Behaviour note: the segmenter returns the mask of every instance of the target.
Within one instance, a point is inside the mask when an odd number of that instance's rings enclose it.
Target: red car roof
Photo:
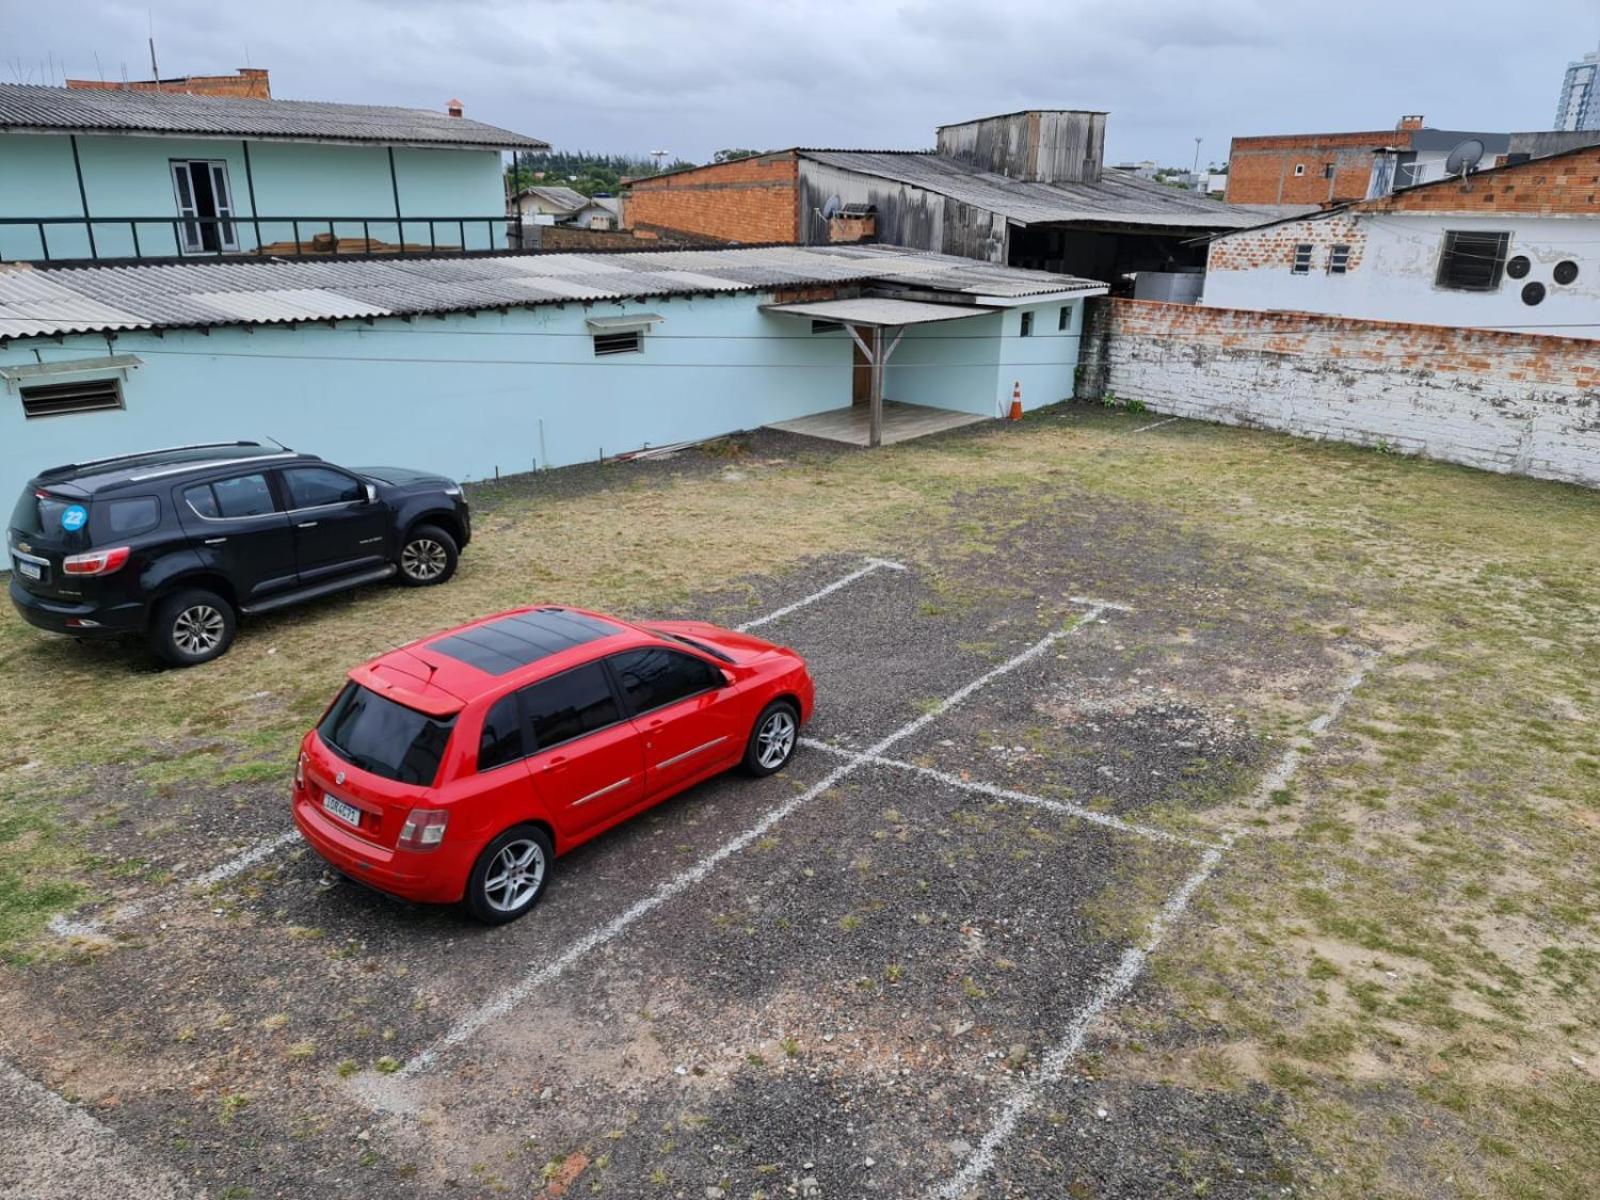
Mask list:
[[[548,605],[511,609],[425,638],[385,654],[348,672],[352,680],[407,706],[438,716],[456,712],[472,699],[509,681],[539,678],[591,658],[603,641],[605,651],[653,641],[648,635],[626,623],[584,610]]]

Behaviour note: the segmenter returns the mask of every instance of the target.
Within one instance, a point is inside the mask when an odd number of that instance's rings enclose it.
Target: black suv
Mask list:
[[[157,655],[175,665],[195,665],[224,654],[234,637],[236,614],[257,614],[395,575],[408,586],[441,584],[452,576],[471,534],[469,509],[458,483],[434,474],[395,468],[347,469],[277,446],[238,442],[187,446],[51,468],[30,481],[13,511],[8,536],[12,573],[9,596],[25,620],[39,628],[84,638],[133,634],[147,636]]]

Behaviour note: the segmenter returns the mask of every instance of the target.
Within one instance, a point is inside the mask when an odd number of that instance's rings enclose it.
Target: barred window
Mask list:
[[[1333,245],[1330,250],[1327,269],[1329,274],[1344,274],[1348,272],[1351,249],[1350,245]]]
[[[1509,241],[1509,232],[1464,231],[1445,231],[1436,280],[1436,286],[1454,290],[1495,291],[1501,283]]]
[[[1295,245],[1291,274],[1304,275],[1309,273],[1312,261],[1313,249],[1312,243],[1301,243]]]
[[[642,333],[637,330],[624,332],[595,334],[593,339],[594,343],[594,352],[596,356],[604,356],[642,351]]]

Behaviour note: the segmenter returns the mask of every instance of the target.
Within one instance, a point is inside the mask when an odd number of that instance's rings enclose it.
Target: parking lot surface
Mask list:
[[[335,880],[286,832],[278,788],[269,783],[171,801],[194,819],[166,851],[166,872],[57,922],[62,935],[121,947],[38,966],[5,1004],[12,1051],[38,1068],[68,1064],[76,1094],[101,1097],[101,1118],[143,1154],[180,1157],[201,1180],[240,1195],[562,1194],[653,1196],[1045,1195],[1102,1158],[1112,1194],[1131,1194],[1136,1164],[1117,1148],[1135,1127],[1146,1158],[1160,1157],[1160,1129],[1181,1119],[1160,1087],[1111,1099],[1072,1071],[1097,1018],[1135,985],[1145,957],[1220,860],[1230,829],[1207,812],[1263,772],[1278,749],[1250,693],[1267,677],[1315,700],[1334,694],[1344,660],[1336,647],[1283,642],[1223,618],[1197,637],[1190,612],[1078,590],[1116,582],[1011,557],[994,570],[1027,577],[974,597],[953,594],[939,564],[899,564],[886,555],[827,558],[789,576],[759,582],[760,603],[706,596],[714,615],[800,650],[812,666],[821,700],[791,769],[761,782],[730,776],[700,787],[563,859],[549,893],[529,919],[491,931],[450,912],[402,905]],[[1248,1101],[1217,1100],[1219,1194],[1264,1194],[1274,1176]]]

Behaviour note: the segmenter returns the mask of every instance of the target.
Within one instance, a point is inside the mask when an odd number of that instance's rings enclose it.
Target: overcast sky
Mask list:
[[[275,97],[441,108],[451,95],[463,99],[468,116],[544,138],[559,148],[641,153],[660,148],[699,162],[721,147],[919,148],[931,145],[937,124],[1030,106],[1109,110],[1107,157],[1112,161],[1145,158],[1187,166],[1200,136],[1202,159],[1223,161],[1231,135],[1389,128],[1402,113],[1423,113],[1438,128],[1497,131],[1549,129],[1565,64],[1600,45],[1600,0],[1342,0],[1338,4],[1305,0],[748,0],[447,0],[265,0],[153,0],[152,4],[88,0],[0,0],[0,80],[46,82],[54,76],[148,77],[147,23],[152,20],[162,75],[225,72],[246,64],[270,68]]]

